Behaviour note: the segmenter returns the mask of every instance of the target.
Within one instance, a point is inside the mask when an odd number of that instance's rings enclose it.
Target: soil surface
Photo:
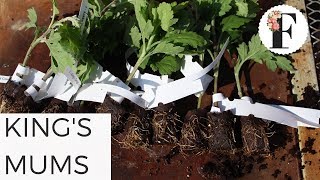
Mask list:
[[[184,128],[190,124],[189,128],[195,129],[196,138],[192,141],[188,138],[191,149],[183,149],[180,152],[179,147],[172,145],[152,145],[147,148],[129,149],[123,148],[123,145],[116,140],[120,136],[115,136],[112,145],[112,175],[114,179],[139,179],[143,178],[152,179],[170,179],[174,178],[209,179],[228,179],[232,178],[255,179],[259,178],[272,179],[276,177],[282,179],[299,179],[299,160],[300,154],[296,139],[296,130],[288,127],[272,123],[265,129],[268,137],[263,137],[263,139],[258,147],[264,151],[259,150],[259,154],[244,155],[240,150],[233,155],[214,152],[205,149],[206,145],[206,141],[196,141],[203,138],[202,134],[206,134],[207,132],[201,132],[201,126],[207,125],[205,112],[198,113],[192,112],[198,116],[194,117],[185,119],[182,129],[182,134],[184,134]],[[254,64],[248,76],[242,75],[243,88],[250,91],[246,93],[251,95],[254,100],[265,103],[288,104],[290,99],[288,74],[281,71],[274,73],[267,70],[264,65]],[[234,84],[230,82],[220,87],[219,91],[230,97],[235,97]],[[211,104],[211,94],[209,90],[204,97],[202,104],[204,108]],[[252,80],[250,86],[245,85],[248,77]],[[192,110],[194,107],[183,106],[185,110]],[[264,138],[268,138],[269,149],[266,149],[267,145]],[[268,153],[260,153],[267,150],[271,151]],[[203,151],[197,151],[200,147]],[[195,151],[199,153],[188,153]],[[190,101],[193,98],[186,98]],[[226,75],[222,77],[229,78]]]

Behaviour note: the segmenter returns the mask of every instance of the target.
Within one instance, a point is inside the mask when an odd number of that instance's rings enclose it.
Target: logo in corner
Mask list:
[[[306,19],[304,15],[300,11],[295,8],[291,6],[285,5],[279,5],[281,6],[276,6],[268,10],[262,17],[259,24],[259,35],[262,42],[269,50],[275,53],[280,54],[289,54],[294,52],[301,48],[305,42],[308,36],[308,24]]]

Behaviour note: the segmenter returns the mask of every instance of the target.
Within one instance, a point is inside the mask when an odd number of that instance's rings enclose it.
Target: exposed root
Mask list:
[[[171,107],[168,111],[164,111],[158,110],[157,109],[153,110],[153,116],[152,120],[153,130],[153,141],[154,143],[163,144],[170,144],[177,143],[178,141],[178,137],[179,129],[181,129],[181,125],[182,123],[179,119],[179,115],[173,111]]]
[[[200,153],[206,150],[207,148],[207,137],[208,139],[207,133],[208,135],[207,128],[207,124],[208,120],[205,118],[203,113],[198,111],[194,111],[192,112],[188,112],[186,118],[186,119],[183,125],[181,133],[181,138],[178,144],[180,148],[183,153],[190,153],[188,152],[196,153]]]
[[[151,124],[150,124],[148,119],[144,117],[142,117],[142,118],[135,114],[130,114],[126,128],[122,142],[124,148],[132,149],[139,148],[147,149],[151,141],[151,134],[152,136],[151,128]]]
[[[244,151],[246,154],[250,154],[258,152],[259,153],[268,153],[269,151],[269,144],[267,135],[265,131],[265,129],[267,126],[267,124],[261,120],[254,117],[254,116],[251,115],[247,117],[241,117],[241,123],[242,129],[241,127],[243,145],[244,147]]]

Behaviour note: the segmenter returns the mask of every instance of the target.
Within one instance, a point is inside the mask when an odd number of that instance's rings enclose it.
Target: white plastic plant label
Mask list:
[[[11,77],[12,76],[8,76],[0,75],[0,83],[3,84],[7,83]]]
[[[22,84],[24,83],[25,75],[26,77],[29,73],[29,69],[30,71],[29,67],[25,67],[20,64],[18,64],[17,68],[15,70],[11,79],[14,82],[18,84]]]
[[[234,115],[241,116],[245,116],[254,115],[255,117],[264,119],[272,121],[292,127],[297,128],[298,126],[315,127],[320,127],[319,121],[320,115],[320,110],[316,110],[312,109],[285,106],[272,105],[259,103],[252,103],[252,101],[249,97],[245,97],[241,99],[235,99],[231,101],[227,98],[226,98],[220,93],[212,95],[213,104],[218,102],[218,107],[213,106],[211,112],[217,112],[217,108],[220,112],[227,111],[231,111]]]
[[[38,80],[42,79],[45,74],[42,72],[32,68],[24,67],[20,65],[19,64],[14,74],[11,79],[13,82],[17,83],[22,84],[28,87],[32,85],[36,80]],[[20,75],[24,76],[23,77],[23,79],[21,79]],[[17,76],[17,71],[18,73],[19,76]]]
[[[307,108],[296,107],[292,106],[276,105],[270,105],[275,107],[277,107],[276,108],[284,110],[292,113],[295,114],[304,119],[317,124],[320,124],[319,120],[320,118],[320,110],[313,109]],[[319,127],[317,126],[311,126],[307,123],[302,122],[298,121],[298,126],[311,127]]]
[[[88,14],[89,6],[88,0],[82,0],[79,13],[78,17],[79,17],[81,25],[81,29],[80,27],[81,32],[83,32],[86,22],[87,18],[88,18]]]
[[[183,64],[180,70],[184,76],[189,76],[197,72],[199,72],[203,70],[203,69],[197,62],[193,62],[193,57],[190,55],[185,55],[185,60],[184,58]]]
[[[74,87],[70,81],[67,81],[66,85],[63,87],[65,90],[64,92],[55,96],[55,98],[63,101],[69,102],[72,98],[78,91],[79,89]]]
[[[175,101],[193,94],[196,94],[203,91],[207,88],[202,85],[210,83],[207,83],[212,81],[212,77],[204,76],[199,79],[192,81],[182,81],[180,80],[169,83],[165,85],[159,86],[156,88],[155,93],[155,98],[151,103],[148,108],[153,108],[158,106],[159,103],[167,104],[168,103]]]
[[[101,84],[105,84],[114,85],[127,90],[128,90],[132,89],[124,83],[118,78],[116,77],[108,71],[106,70],[104,73],[103,71],[100,77],[98,76],[94,82],[95,83]],[[123,97],[118,95],[119,94],[111,93],[109,92],[110,97],[114,100],[119,103],[121,103],[124,99]]]
[[[69,67],[68,66],[65,70],[64,74],[71,83],[75,88],[75,89],[79,89],[81,85],[81,81],[80,80],[74,71]]]
[[[35,81],[34,84],[33,84],[28,88],[26,89],[25,94],[27,96],[31,96],[33,99],[34,100],[36,101],[37,99],[37,97],[39,93],[40,89],[45,88],[47,85],[45,81],[41,79],[39,79]]]
[[[145,100],[139,96],[128,90],[114,85],[108,84],[95,83],[93,84],[84,84],[77,94],[75,98],[75,101],[83,100],[84,101],[93,101],[103,103],[104,100],[107,93],[113,93],[121,96],[133,102],[139,106],[144,108],[148,107],[148,103]],[[93,96],[92,94],[94,94],[94,98]]]
[[[24,81],[24,85],[26,85],[28,87],[32,85],[35,81],[40,80],[42,79],[45,74],[45,73],[42,72],[35,69],[31,68],[28,75],[25,77]]]
[[[169,82],[173,81],[173,80],[166,77],[164,79],[160,76],[153,75],[148,73],[140,74],[140,73],[138,70],[134,77],[131,81],[131,85],[132,83],[135,87],[139,87],[143,90],[157,87],[168,83]]]

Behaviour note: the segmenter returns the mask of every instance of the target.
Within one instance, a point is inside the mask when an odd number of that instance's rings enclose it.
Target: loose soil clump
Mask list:
[[[9,82],[5,84],[1,97],[0,113],[31,113],[40,112],[43,106],[43,103],[38,103],[34,102],[32,98],[29,96],[30,97],[25,96],[24,92],[26,89],[26,87],[17,85],[11,81],[9,81]]]
[[[107,96],[102,104],[98,105],[96,108],[96,112],[99,113],[111,113],[111,129],[112,135],[115,135],[122,132],[125,126],[126,122],[126,111],[118,102],[114,101],[111,97]]]
[[[234,116],[229,112],[224,112],[222,113],[208,113],[208,132],[209,134],[208,139],[208,143],[210,151],[217,153],[234,153],[236,150],[234,132]]]
[[[44,106],[43,107],[43,103],[36,103],[29,95],[28,97],[24,96],[19,99],[16,99],[16,100],[12,105],[10,109],[9,109],[7,113],[34,113],[41,112]]]
[[[232,156],[222,155],[216,156],[210,161],[205,164],[198,170],[199,172],[202,176],[203,177],[207,179],[232,179],[240,177],[244,175],[246,168],[246,163],[245,156],[244,156],[240,154],[238,155]]]
[[[316,91],[310,86],[306,86],[308,87],[305,87],[303,97],[304,97],[303,100],[296,102],[296,105],[302,107],[310,108],[315,109],[320,109],[320,94]]]
[[[7,113],[12,106],[12,104],[16,101],[14,100],[18,97],[24,96],[24,90],[26,89],[23,89],[15,84],[11,81],[9,81],[9,82],[5,84],[2,92],[0,97],[1,99],[0,109],[0,113]]]

